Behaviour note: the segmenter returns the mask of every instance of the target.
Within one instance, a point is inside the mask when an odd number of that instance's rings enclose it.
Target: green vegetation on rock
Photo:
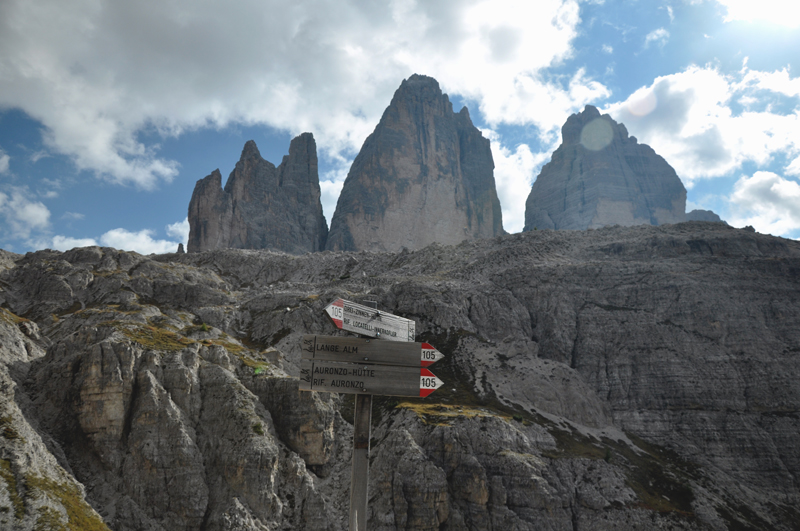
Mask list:
[[[26,477],[27,495],[34,498],[44,495],[65,508],[68,519],[65,526],[60,523],[60,517],[57,521],[58,527],[44,527],[40,529],[63,529],[67,531],[111,531],[104,522],[83,498],[78,487],[65,483],[60,483],[48,478],[33,475]],[[56,511],[47,511],[40,515],[36,525],[42,522],[42,526],[51,521]]]

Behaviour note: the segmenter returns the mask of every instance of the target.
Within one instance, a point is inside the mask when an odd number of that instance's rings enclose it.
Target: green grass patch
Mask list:
[[[255,434],[263,436],[264,434],[263,426],[260,422],[258,423],[253,424],[252,429]]]
[[[507,421],[513,417],[499,412],[492,411],[486,408],[477,408],[465,406],[434,403],[424,403],[404,401],[399,403],[395,407],[398,409],[405,409],[415,412],[424,424],[432,425],[450,425],[451,421],[460,418],[467,418],[490,417],[501,418]]]
[[[25,318],[18,316],[4,308],[0,308],[0,318],[10,324],[14,325],[18,325],[23,322],[28,322],[29,320]]]
[[[19,520],[24,517],[25,511],[24,501],[19,493],[17,479],[13,472],[10,461],[5,459],[0,459],[0,476],[5,482],[8,493],[13,506],[15,518]]]
[[[63,529],[67,531],[110,531],[101,518],[97,515],[83,498],[80,491],[76,486],[66,483],[58,483],[51,479],[38,476],[27,476],[26,481],[29,496],[36,498],[44,495],[63,506],[67,513],[68,520],[65,525],[61,524],[60,514],[57,522],[60,527],[42,528],[43,529]],[[38,525],[40,520],[36,520]]]
[[[39,507],[39,516],[38,516],[34,526],[34,531],[68,531],[68,528],[64,525],[61,513],[49,507]]]
[[[165,351],[179,351],[194,343],[194,341],[174,332],[150,326],[134,326],[126,325],[116,322],[115,327],[129,339],[149,349]]]

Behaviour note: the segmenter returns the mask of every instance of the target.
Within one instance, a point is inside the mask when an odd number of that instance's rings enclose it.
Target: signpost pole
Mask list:
[[[350,531],[366,531],[368,494],[369,468],[369,460],[371,429],[372,395],[366,394],[357,394],[355,398],[353,451],[352,464],[351,491],[349,527]],[[364,304],[377,309],[377,301],[368,301]]]
[[[350,516],[350,531],[366,531],[368,494],[367,490],[369,477],[369,460],[371,429],[371,423],[372,395],[364,394],[358,394],[355,398],[354,425],[354,435],[352,467]]]

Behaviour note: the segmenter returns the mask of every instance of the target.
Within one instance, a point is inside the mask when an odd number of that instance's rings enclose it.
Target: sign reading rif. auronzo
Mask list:
[[[353,394],[366,394],[390,396],[419,397],[426,397],[440,387],[444,383],[426,368],[417,367],[351,363],[322,360],[301,359],[300,390],[311,391],[320,391]]]

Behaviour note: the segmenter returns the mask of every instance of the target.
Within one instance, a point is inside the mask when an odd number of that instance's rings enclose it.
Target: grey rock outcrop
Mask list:
[[[696,209],[686,213],[686,221],[694,221],[717,222],[725,222],[717,214],[709,210]]]
[[[231,249],[147,257],[100,247],[15,255],[0,273],[0,462],[0,522],[36,529],[42,496],[26,496],[28,470],[50,473],[86,504],[85,517],[98,513],[114,531],[303,529],[337,531],[347,529],[352,400],[296,390],[302,334],[336,334],[323,308],[336,297],[377,301],[379,308],[415,320],[419,340],[434,344],[446,357],[430,368],[446,384],[427,399],[375,398],[368,529],[480,530],[587,529],[795,529],[800,507],[800,416],[800,243],[714,223],[690,222],[662,226],[611,227],[582,231],[537,231],[400,253],[327,252],[298,256],[277,252]],[[62,525],[74,518],[54,496],[49,503]],[[2,472],[8,459],[14,479]]]
[[[271,249],[297,254],[324,249],[327,236],[327,224],[322,212],[315,140],[311,133],[303,133],[292,140],[288,154],[277,168],[271,163],[262,158],[254,141],[247,141],[240,158],[223,189],[219,169],[197,182],[188,209],[190,232],[187,248],[190,253],[222,248]]]
[[[587,105],[584,111],[570,116],[562,128],[562,143],[534,182],[526,204],[524,232],[537,229],[574,229],[581,230],[612,225],[630,226],[643,224],[658,225],[685,221],[686,190],[675,172],[668,163],[647,145],[638,143],[635,137],[628,135],[626,128],[607,115],[601,115],[595,107]]]
[[[494,165],[489,142],[472,123],[466,107],[456,114],[448,98],[433,78],[416,74],[403,81],[374,131],[367,139],[353,163],[343,187],[332,221],[327,246],[328,250],[359,250],[392,251],[419,249],[434,242],[456,244],[466,239],[485,238],[503,234],[502,217],[493,174]]]

